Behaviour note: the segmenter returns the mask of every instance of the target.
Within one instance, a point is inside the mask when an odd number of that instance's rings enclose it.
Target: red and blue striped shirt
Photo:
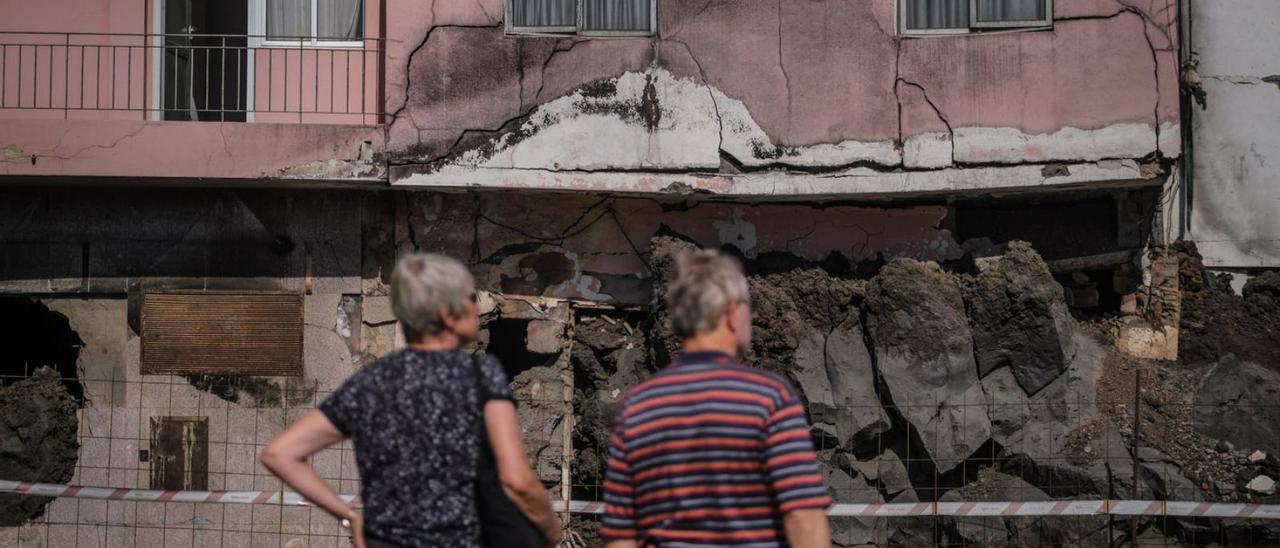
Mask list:
[[[793,385],[777,375],[742,365],[729,355],[716,352],[684,353],[670,366],[629,392],[614,428],[604,487],[605,512],[599,532],[605,541],[636,540],[640,545],[681,546],[786,546],[782,516],[798,509],[827,508],[831,503],[818,469],[805,409]]]

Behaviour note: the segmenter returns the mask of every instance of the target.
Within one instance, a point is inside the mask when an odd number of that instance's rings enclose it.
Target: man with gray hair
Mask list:
[[[599,530],[608,548],[644,546],[771,546],[830,547],[829,526],[824,511],[831,503],[818,470],[805,409],[794,386],[777,375],[742,365],[737,358],[751,346],[751,319],[748,284],[738,261],[719,252],[705,250],[686,253],[677,260],[676,275],[665,296],[672,332],[682,339],[681,353],[671,365],[628,393],[615,425],[604,487],[605,513]]]

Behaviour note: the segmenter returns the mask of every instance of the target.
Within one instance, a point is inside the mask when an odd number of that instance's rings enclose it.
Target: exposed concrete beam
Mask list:
[[[832,173],[811,173],[777,170],[739,174],[545,170],[541,169],[447,168],[430,173],[421,173],[418,166],[392,166],[391,187],[448,190],[496,189],[522,191],[567,191],[622,195],[705,195],[709,197],[776,200],[789,199],[811,200],[819,198],[903,198],[936,194],[979,194],[1071,190],[1159,184],[1164,175],[1158,165],[1129,160],[1106,160],[1095,162],[1065,164],[1059,163],[954,168],[924,171],[880,171],[868,168],[856,168]]]

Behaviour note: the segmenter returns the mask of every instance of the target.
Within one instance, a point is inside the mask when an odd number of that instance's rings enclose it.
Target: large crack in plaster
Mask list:
[[[1154,148],[1151,152],[1161,156],[1166,152],[1177,153],[1180,148],[1180,129],[1178,123],[1162,121],[1160,113],[1162,102],[1159,53],[1175,51],[1175,42],[1168,29],[1173,25],[1172,21],[1161,24],[1141,8],[1121,0],[1116,3],[1122,7],[1116,11],[1108,14],[1055,18],[1055,24],[1082,21],[1112,19],[1130,14],[1138,17],[1143,27],[1143,36],[1151,53],[1154,94],[1152,124]],[[1160,48],[1152,41],[1151,31],[1157,32],[1169,47]],[[1164,142],[1165,135],[1173,135],[1168,143]],[[1169,12],[1168,4],[1161,12]]]
[[[917,88],[925,102],[947,129],[946,135],[935,132],[927,132],[899,138],[902,140],[903,159],[905,167],[945,167],[956,164],[957,159],[955,149],[956,133],[950,121],[942,111],[930,98],[926,89],[920,84],[898,77],[895,82],[895,97],[899,103],[899,134],[902,134],[901,98],[897,91],[899,84]],[[948,160],[941,162],[929,159],[931,155],[930,146],[940,141],[945,141],[948,151]]]
[[[785,66],[783,43],[784,45],[782,7],[784,0],[777,0],[778,50],[778,66],[784,81],[786,91],[787,105],[787,131],[789,135],[791,130],[792,114],[792,105],[793,97],[791,81]]]

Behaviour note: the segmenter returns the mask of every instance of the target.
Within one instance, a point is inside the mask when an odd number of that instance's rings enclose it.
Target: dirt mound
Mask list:
[[[651,362],[658,364],[667,364],[678,353],[679,343],[672,334],[664,301],[667,285],[675,274],[676,261],[681,253],[699,248],[696,244],[688,240],[666,235],[659,235],[650,240],[650,251],[649,266],[651,270],[653,282],[653,297],[650,309],[650,340]]]
[[[787,376],[794,362],[794,355],[801,342],[816,332],[826,334],[851,318],[856,321],[859,312],[853,301],[855,294],[861,294],[864,282],[832,277],[820,269],[813,268],[780,274],[754,276],[749,279],[753,310],[753,336],[752,355],[747,358],[752,364]]]
[[[1192,243],[1183,243],[1170,249],[1179,257],[1179,277],[1184,289],[1180,326],[1179,361],[1184,364],[1205,364],[1231,354],[1245,361],[1261,364],[1280,372],[1280,345],[1275,344],[1276,337],[1280,335],[1280,275],[1273,272],[1251,279],[1239,297],[1233,294],[1230,288],[1205,272],[1201,258]]]
[[[866,282],[832,276],[817,267],[784,273],[750,277],[753,306],[753,348],[747,362],[790,378],[800,390],[808,403],[814,428],[823,435],[818,448],[861,453],[868,447],[875,448],[875,438],[890,429],[890,420],[879,404],[872,361],[866,345],[858,308],[854,303],[862,294]]]
[[[78,458],[79,445],[77,441],[77,405],[53,369],[41,368],[29,378],[0,389],[0,443],[0,478],[7,480],[59,483],[70,481]],[[52,498],[0,495],[0,526],[16,526],[41,515]]]

